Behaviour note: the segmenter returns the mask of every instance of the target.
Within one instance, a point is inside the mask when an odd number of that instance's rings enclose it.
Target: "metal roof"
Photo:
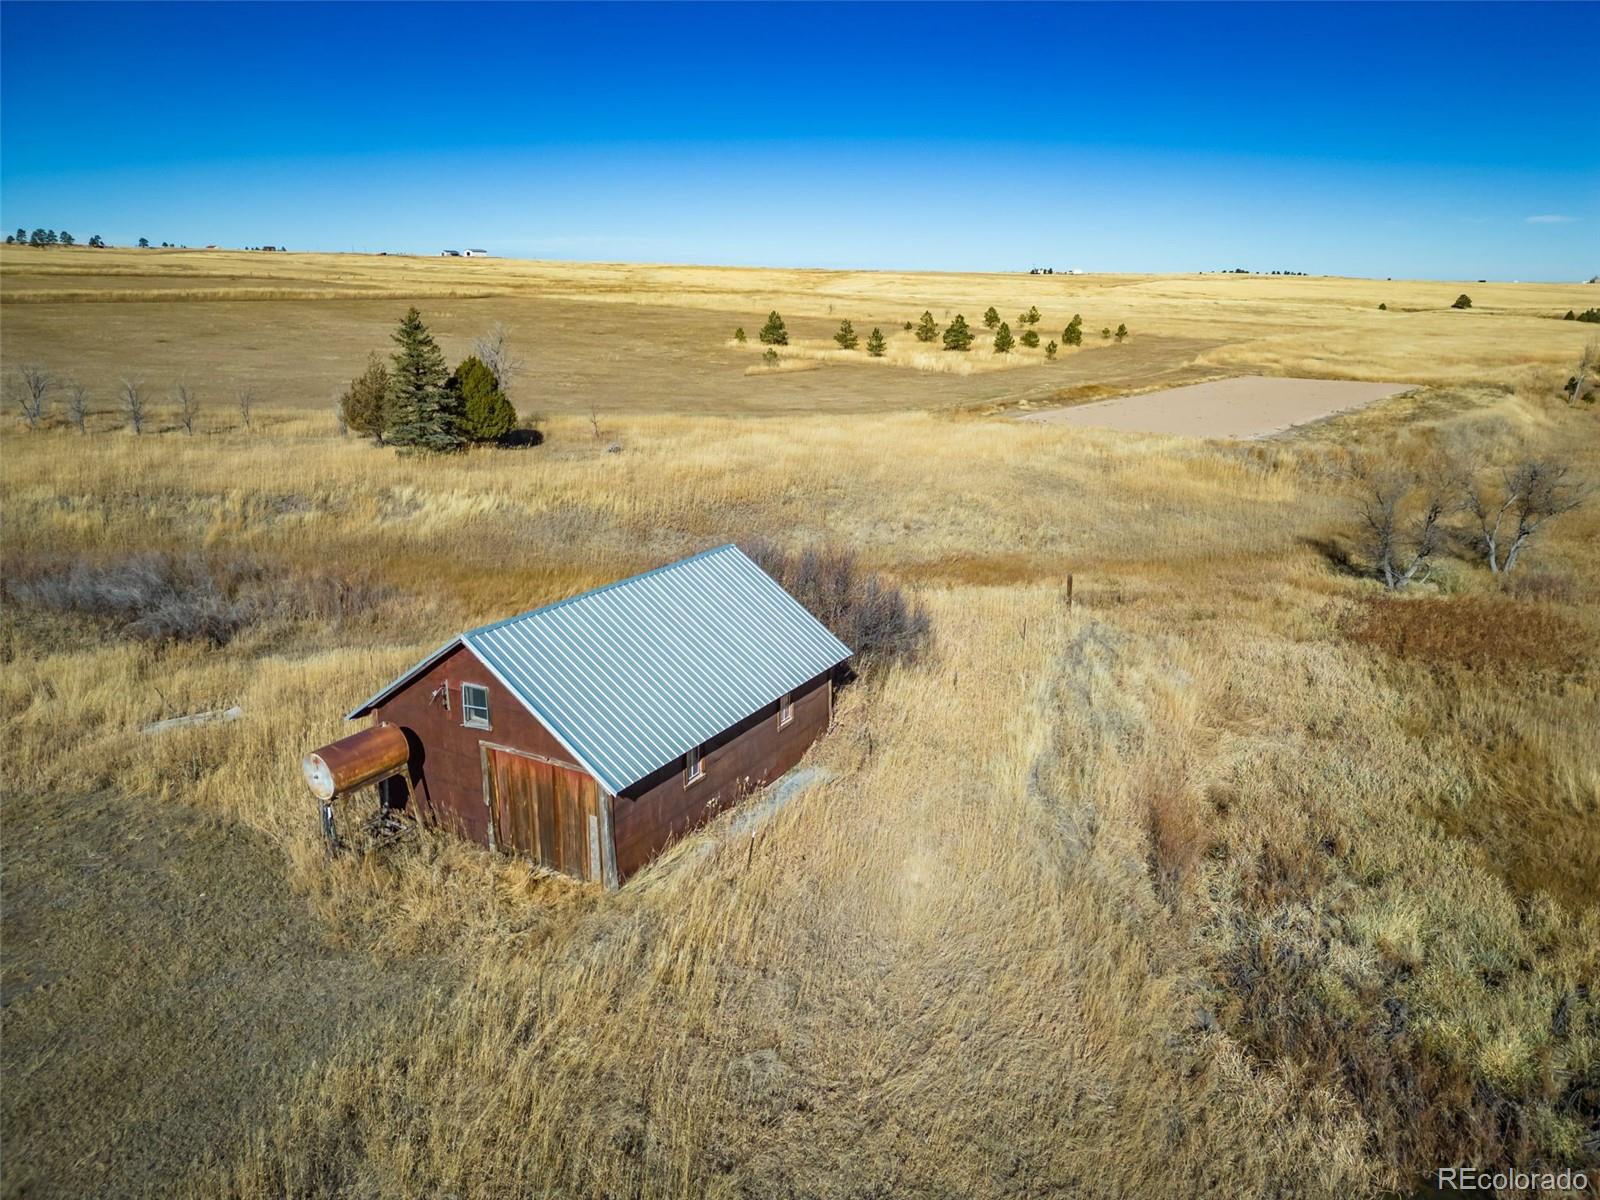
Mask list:
[[[350,714],[351,719],[364,714],[458,642],[465,645],[610,792],[617,793],[849,657],[852,652],[739,549],[730,544],[545,607],[466,632],[383,689]]]

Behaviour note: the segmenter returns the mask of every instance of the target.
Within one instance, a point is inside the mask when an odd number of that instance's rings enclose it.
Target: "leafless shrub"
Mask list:
[[[1389,590],[1401,590],[1414,580],[1426,580],[1432,558],[1442,547],[1445,531],[1441,523],[1451,488],[1449,479],[1430,479],[1407,467],[1376,466],[1358,458],[1350,470],[1357,487],[1355,502],[1362,526],[1364,548],[1374,573]]]
[[[131,431],[136,435],[142,434],[146,416],[146,403],[141,382],[137,380],[123,379],[119,386],[119,400]]]
[[[474,355],[490,370],[500,391],[509,396],[510,385],[523,366],[523,361],[514,355],[510,348],[508,334],[504,324],[497,321],[486,334],[479,336],[474,343]]]
[[[81,383],[74,381],[67,386],[67,398],[66,409],[68,417],[81,436],[87,433],[86,424],[89,413],[89,405],[87,389]]]
[[[248,626],[267,620],[315,620],[340,622],[366,614],[392,597],[391,591],[326,574],[282,575],[248,558],[213,559],[151,552],[102,563],[81,558],[9,565],[2,588],[8,602],[22,607],[74,613],[106,621],[125,637],[151,641],[204,641],[223,646]]]
[[[861,668],[913,656],[927,640],[931,627],[926,613],[895,584],[861,566],[852,550],[836,548],[808,549],[797,553],[784,551],[770,542],[758,539],[740,543],[742,548],[809,611],[852,649]]]
[[[1553,459],[1533,459],[1499,471],[1497,481],[1471,477],[1464,483],[1465,509],[1474,517],[1476,525],[1471,540],[1495,575],[1510,574],[1529,541],[1551,519],[1581,506],[1589,490],[1571,478],[1568,465]]]
[[[600,436],[599,419],[598,409],[595,405],[591,404],[589,415],[589,420],[591,425],[592,435],[595,440],[599,440]]]
[[[48,410],[48,395],[57,383],[49,371],[42,367],[30,364],[18,367],[12,390],[14,399],[29,429],[36,429]]]
[[[243,429],[248,432],[252,427],[252,417],[254,408],[256,404],[256,396],[253,388],[248,385],[242,385],[236,389],[236,402]]]
[[[188,385],[181,383],[175,387],[174,398],[178,408],[178,422],[188,436],[193,436],[200,408],[198,396]]]

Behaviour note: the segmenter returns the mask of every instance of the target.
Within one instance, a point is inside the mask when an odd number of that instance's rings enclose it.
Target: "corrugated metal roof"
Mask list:
[[[464,634],[459,638],[610,791],[617,793],[847,658],[852,652],[753,562],[732,544]],[[359,717],[421,667],[406,673],[351,714]]]

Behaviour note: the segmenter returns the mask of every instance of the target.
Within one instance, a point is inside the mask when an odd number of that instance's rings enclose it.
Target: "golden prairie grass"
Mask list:
[[[737,417],[616,412],[596,440],[583,417],[555,415],[544,446],[440,460],[396,458],[287,405],[263,413],[264,433],[149,437],[8,429],[1,482],[7,567],[62,556],[111,561],[139,549],[249,556],[292,578],[314,567],[385,586],[397,596],[361,618],[261,623],[222,647],[127,642],[81,619],[7,608],[0,651],[8,824],[95,793],[124,795],[135,814],[195,809],[259,837],[329,945],[363,960],[324,1001],[338,1033],[329,1051],[258,1077],[220,1069],[211,1085],[224,1109],[245,1092],[273,1097],[256,1116],[220,1115],[222,1154],[137,1155],[126,1116],[84,1122],[61,1061],[7,1062],[6,1141],[60,1190],[244,1195],[1129,1195],[1161,1193],[1342,1196],[1413,1184],[1430,1165],[1592,1162],[1584,1084],[1600,1067],[1600,912],[1595,891],[1600,785],[1588,731],[1600,723],[1594,660],[1597,511],[1555,523],[1527,564],[1567,582],[1531,604],[1574,636],[1575,660],[1468,671],[1451,641],[1408,640],[1405,658],[1347,636],[1375,587],[1332,566],[1327,546],[1350,537],[1340,475],[1352,449],[1422,457],[1448,446],[1485,455],[1574,446],[1581,471],[1597,471],[1593,417],[1505,367],[1492,386],[1431,388],[1282,441],[1245,447],[1075,431],[927,413]],[[918,591],[934,622],[928,651],[850,688],[810,761],[832,772],[747,834],[720,822],[686,840],[617,895],[604,895],[431,834],[382,855],[327,863],[297,768],[302,751],[341,733],[348,704],[466,625],[562,596],[716,542],[754,536],[789,546],[840,544]],[[1508,610],[1485,572],[1462,560],[1412,604]],[[46,986],[12,1002],[7,1038],[66,1020]],[[198,981],[147,1012],[135,1038],[172,1038],[174,1012],[208,1001]],[[149,720],[236,703],[244,720],[147,737]],[[689,279],[664,269],[592,268],[609,287]],[[396,973],[418,981],[393,1011],[373,999]],[[227,909],[208,875],[176,880]],[[257,1013],[249,988],[228,993],[235,1019]],[[744,275],[706,272],[705,288],[743,287]],[[1470,347],[1440,370],[1474,374]]]

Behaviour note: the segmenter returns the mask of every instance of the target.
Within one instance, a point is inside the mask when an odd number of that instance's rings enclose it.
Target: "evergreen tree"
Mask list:
[[[150,244],[147,237],[138,238],[138,248],[149,248]]]
[[[516,411],[499,387],[490,368],[475,356],[470,356],[458,365],[449,382],[449,387],[461,402],[461,432],[473,442],[491,442],[503,438],[516,427],[517,419]]]
[[[994,329],[1000,322],[1000,317],[995,307],[990,306],[986,311],[983,317],[984,325],[989,329]]]
[[[943,337],[943,345],[946,350],[967,351],[971,346],[975,337],[961,314],[957,315],[945,331]]]
[[[1573,310],[1569,310],[1562,320],[1572,321],[1576,320],[1576,312]],[[1384,307],[1381,304],[1380,307]]]
[[[734,338],[739,343],[744,345],[747,341],[747,336],[742,326],[739,326],[734,332]]]
[[[1030,327],[1022,332],[1019,339],[1022,345],[1029,348],[1037,348],[1040,342],[1038,331]]]
[[[70,232],[62,231],[59,236],[59,243],[66,246],[71,246],[75,244],[75,240]]]
[[[1380,302],[1378,309],[1381,311],[1387,311],[1387,306],[1386,302]]]
[[[1015,343],[1008,323],[1002,322],[998,328],[993,343],[993,349],[999,354],[1009,353],[1013,348]]]
[[[1459,295],[1451,307],[1457,309],[1469,309],[1473,306],[1470,297],[1464,293]]]
[[[938,339],[939,335],[939,329],[930,311],[925,311],[916,328],[915,335],[919,342],[930,343]]]
[[[447,388],[448,375],[443,356],[414,306],[405,314],[392,338],[396,345],[389,377],[389,438],[394,444],[430,452],[450,452],[460,450],[466,442],[461,430],[461,399]]]
[[[1064,345],[1077,346],[1082,344],[1082,317],[1076,313],[1063,332],[1062,341]]]
[[[19,227],[15,234],[15,242],[18,244],[24,244],[27,240],[27,234],[24,228]]]
[[[912,331],[914,327],[912,322],[906,321],[903,326],[904,331]]]
[[[1119,343],[1123,342],[1128,337],[1128,330],[1125,323],[1120,323],[1115,332],[1115,340]]]
[[[788,336],[784,322],[778,312],[774,310],[770,313],[766,323],[760,331],[758,335],[761,342],[768,345],[788,345]]]
[[[41,228],[36,228],[31,234],[29,238],[29,244],[35,246],[42,246],[46,244],[46,231]]]
[[[866,343],[867,352],[873,357],[883,357],[886,346],[884,337],[879,328],[874,327]]]
[[[853,329],[852,323],[847,319],[842,321],[838,332],[833,336],[836,342],[843,350],[854,350],[858,346],[859,340]]]
[[[1056,357],[1058,348],[1056,341],[1052,340],[1045,345],[1045,354],[1047,361],[1054,361]]]
[[[5,245],[12,245],[16,243],[16,239],[13,235],[7,234],[5,241]]]
[[[1039,323],[1041,319],[1041,315],[1036,306],[1030,306],[1029,310],[1024,314],[1022,318],[1025,323],[1031,326]]]
[[[373,352],[370,356],[366,370],[352,381],[340,400],[339,413],[346,428],[373,438],[377,444],[382,445],[388,426],[388,404],[389,378],[387,368],[379,355]]]
[[[1112,330],[1108,327],[1103,327],[1101,335],[1102,340],[1109,340],[1112,335]]]

